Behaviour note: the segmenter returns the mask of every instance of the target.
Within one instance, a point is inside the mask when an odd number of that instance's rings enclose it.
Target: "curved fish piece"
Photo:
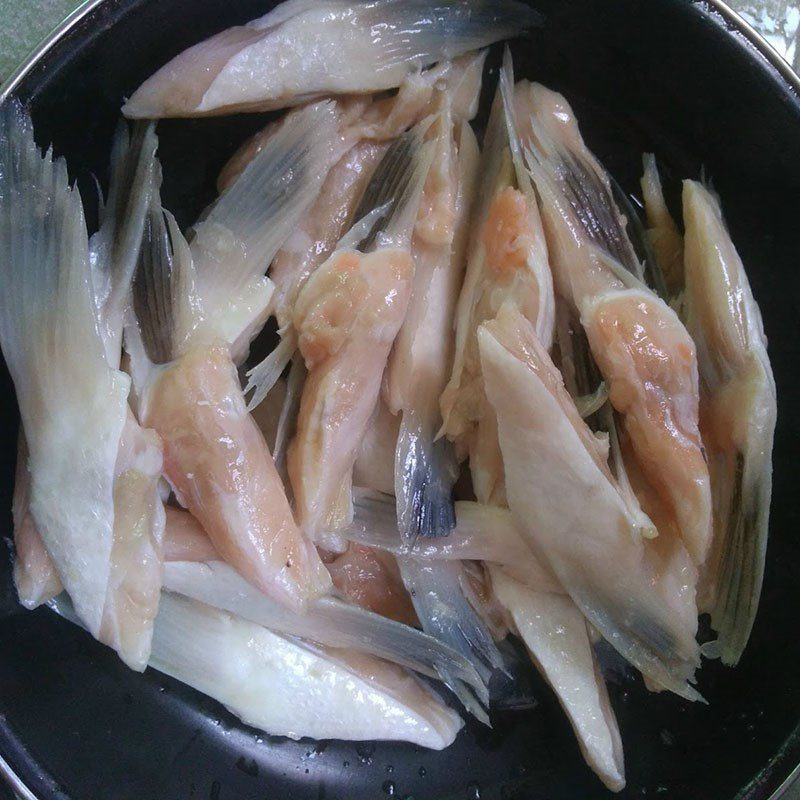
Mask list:
[[[377,400],[389,352],[406,313],[414,273],[410,250],[411,233],[431,155],[430,145],[423,144],[425,124],[398,139],[375,175],[387,197],[394,207],[386,223],[356,236],[361,240],[342,246],[313,274],[298,297],[294,313],[294,326],[308,371],[298,417],[297,432],[288,452],[288,467],[299,523],[306,533],[314,538],[350,522],[352,471],[361,442]]]
[[[236,351],[245,351],[251,336],[265,317],[271,286],[262,273],[318,192],[333,135],[332,110],[327,103],[307,108],[269,144],[220,198],[209,215],[196,227],[190,247],[186,244],[172,219],[166,219],[157,201],[149,211],[142,253],[134,285],[134,304],[138,324],[129,331],[132,371],[140,397],[141,420],[159,433],[164,443],[165,473],[180,500],[203,525],[218,552],[263,591],[294,608],[302,608],[309,599],[330,591],[330,578],[314,548],[297,527],[281,480],[263,436],[247,410],[234,362]]]
[[[112,563],[114,519],[113,483],[119,443],[125,422],[130,378],[108,363],[96,313],[86,230],[79,194],[69,187],[65,161],[41,154],[35,145],[31,120],[13,100],[0,109],[0,261],[5,265],[0,274],[0,343],[16,389],[29,455],[30,509],[35,525],[81,620],[95,637],[99,636]]]
[[[273,735],[301,738],[360,740],[401,740],[440,750],[451,744],[464,722],[410,673],[394,665],[365,654],[312,645],[273,632],[253,622],[170,592],[163,593],[155,626],[150,666],[212,697],[246,723]],[[80,623],[68,599],[63,594],[49,603],[52,609],[70,621]]]
[[[301,638],[323,645],[343,648],[369,654],[406,667],[429,677],[436,677],[438,670],[449,670],[454,676],[470,685],[479,685],[479,678],[467,660],[457,652],[417,629],[337,598],[330,597],[315,599],[303,613],[296,613],[272,600],[242,578],[234,569],[224,562],[215,561],[206,563],[168,562],[165,568],[165,587],[169,590],[240,616],[278,633]]]
[[[137,89],[122,109],[127,116],[152,118],[203,115],[275,109],[299,104],[324,95],[373,93],[395,88],[410,74],[432,64],[483,48],[497,41],[521,35],[539,23],[542,17],[525,4],[514,0],[454,0],[434,8],[425,0],[374,0],[363,2],[288,0],[263,17],[222,32],[186,50],[156,72]]]
[[[496,320],[484,323],[478,334],[487,395],[496,413],[506,478],[509,506],[521,533],[552,571],[581,611],[619,653],[656,682],[690,700],[700,696],[689,684],[700,659],[695,637],[697,618],[694,594],[696,570],[680,539],[645,539],[641,514],[633,514],[606,465],[603,447],[585,425],[565,389],[561,377],[536,336],[534,329],[518,312],[502,309]],[[576,504],[575,497],[592,498]]]
[[[562,96],[537,84],[517,83],[514,94],[515,112],[529,169],[538,190],[557,288],[580,316],[593,356],[608,387],[611,402],[618,413],[647,478],[676,519],[682,537],[697,566],[704,563],[711,537],[711,496],[708,469],[704,459],[698,423],[697,361],[693,341],[673,311],[642,283],[642,271],[625,229],[625,218],[615,204],[608,175],[583,143],[573,111]]]
[[[414,278],[407,312],[391,353],[386,372],[384,396],[390,411],[401,416],[395,459],[395,490],[399,528],[406,540],[413,541],[417,536],[432,537],[447,535],[455,523],[451,488],[459,474],[455,454],[448,440],[435,438],[441,423],[439,397],[446,383],[452,360],[452,330],[458,292],[462,283],[470,207],[477,171],[478,145],[469,123],[454,116],[453,99],[446,90],[439,95],[439,114],[427,134],[435,145],[434,160],[424,186],[411,248],[414,265]],[[477,102],[479,83],[475,88]]]
[[[605,785],[613,792],[621,791],[625,785],[624,762],[619,728],[611,706],[606,686],[594,655],[585,617],[569,597],[531,589],[509,577],[502,568],[490,567],[492,591],[507,610],[511,625],[524,642],[535,663],[553,689],[570,721],[585,759]]]
[[[515,168],[510,141],[517,133],[509,128],[512,119],[505,113],[501,92],[498,88],[492,108],[479,172],[485,181],[472,216],[473,237],[469,245],[465,280],[459,297],[455,322],[455,349],[452,373],[440,399],[444,432],[455,444],[460,455],[469,455],[474,488],[480,502],[504,506],[505,494],[501,458],[498,447],[495,421],[486,404],[477,343],[477,329],[483,321],[493,318],[503,304],[510,303],[532,321],[546,347],[552,342],[555,313],[555,305],[546,244],[535,196],[525,173]]]
[[[164,562],[203,562],[220,560],[219,555],[199,521],[188,512],[166,505],[165,510],[164,552]]]
[[[715,516],[714,540],[703,578],[703,608],[711,611],[712,625],[719,633],[718,650],[725,664],[736,664],[746,646],[757,611],[763,577],[771,493],[771,456],[776,417],[776,388],[766,348],[766,341],[760,311],[751,291],[746,272],[725,225],[719,202],[702,184],[686,180],[683,191],[683,211],[686,230],[685,249],[686,294],[685,303],[687,325],[697,343],[701,391],[701,419],[704,443],[710,464]]]

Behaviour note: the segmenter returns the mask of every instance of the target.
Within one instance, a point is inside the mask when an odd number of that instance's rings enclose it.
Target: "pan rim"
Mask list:
[[[55,46],[83,21],[104,5],[113,0],[85,0],[66,17],[37,45],[27,55],[24,59],[0,85],[0,105],[6,102],[29,74],[50,52]],[[800,75],[760,33],[723,0],[700,0],[699,4],[706,7],[705,13],[715,12],[722,17],[729,31],[736,30],[747,40],[752,47],[778,74],[778,75],[800,99]],[[41,800],[29,789],[0,752],[0,776],[20,800]],[[780,800],[790,788],[800,782],[800,763],[798,763],[766,800]]]

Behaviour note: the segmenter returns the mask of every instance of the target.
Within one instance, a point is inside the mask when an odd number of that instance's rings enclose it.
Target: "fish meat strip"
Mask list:
[[[518,312],[503,309],[495,320],[483,324],[479,332],[479,345],[487,395],[496,413],[507,486],[509,506],[519,530],[540,557],[550,568],[585,616],[623,656],[654,681],[691,700],[700,697],[689,685],[699,661],[699,650],[694,638],[698,622],[694,594],[697,571],[680,540],[647,539],[643,534],[641,514],[633,515],[606,464],[604,448],[584,424],[564,387],[562,379],[530,325]]]
[[[324,103],[308,108],[271,141],[196,226],[189,246],[171,218],[165,216],[157,199],[149,211],[141,257],[134,283],[134,303],[138,324],[129,329],[128,343],[142,422],[156,429],[164,442],[164,469],[180,503],[191,511],[209,535],[217,551],[258,588],[295,608],[302,608],[309,599],[330,591],[330,578],[314,548],[297,527],[281,480],[263,437],[247,409],[235,367],[236,353],[244,352],[265,318],[272,287],[264,275],[267,265],[319,191],[335,132],[331,106]]]
[[[395,88],[410,74],[439,61],[451,59],[509,37],[518,36],[539,23],[541,16],[526,4],[512,0],[453,0],[433,5],[425,0],[370,0],[366,2],[287,0],[264,16],[243,26],[227,29],[181,53],[142,84],[122,108],[128,117],[177,117],[275,109],[298,104],[330,94],[364,94]]]
[[[701,393],[701,430],[711,472],[715,519],[714,538],[709,559],[703,573],[702,610],[710,610],[712,625],[719,633],[717,648],[725,664],[737,664],[746,645],[757,611],[763,577],[768,529],[772,466],[771,457],[776,418],[776,388],[767,352],[762,320],[743,265],[728,232],[718,199],[699,182],[685,181],[683,191],[683,212],[685,227],[685,310],[687,326],[697,344]]]

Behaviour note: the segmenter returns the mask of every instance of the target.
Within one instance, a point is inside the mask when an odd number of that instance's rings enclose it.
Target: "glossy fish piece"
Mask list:
[[[398,87],[409,74],[440,61],[451,59],[509,37],[517,36],[539,23],[541,17],[527,5],[513,0],[455,0],[434,9],[424,0],[383,0],[347,3],[335,1],[311,3],[306,0],[289,0],[257,20],[222,32],[184,51],[143,83],[125,104],[122,112],[131,117],[197,116],[272,109],[300,104],[324,95],[373,93]]]
[[[86,229],[78,190],[69,188],[66,163],[36,149],[30,119],[15,102],[6,102],[0,112],[0,259],[4,266],[0,276],[0,343],[14,383],[29,451],[30,510],[34,523],[81,620],[96,638],[100,630],[111,568],[114,521],[113,480],[119,442],[126,419],[129,378],[108,363],[95,309]]]
[[[634,514],[607,468],[600,443],[592,450],[594,437],[577,413],[559,375],[529,323],[518,312],[502,310],[495,321],[484,323],[478,335],[488,398],[497,415],[510,510],[522,535],[550,568],[583,614],[624,657],[656,682],[691,700],[700,697],[689,685],[699,661],[694,593],[697,571],[680,540],[645,539],[641,513]],[[574,503],[577,496],[591,498],[591,502]]]
[[[142,253],[134,285],[134,304],[138,323],[127,338],[143,423],[155,428],[164,441],[165,473],[178,497],[204,527],[217,551],[260,589],[296,609],[330,589],[330,579],[313,546],[295,525],[286,494],[266,443],[246,407],[235,366],[236,356],[246,353],[250,339],[265,318],[272,287],[263,271],[319,191],[335,131],[330,104],[307,107],[275,136],[196,227],[189,246],[171,218],[166,218],[158,202],[149,210]]]
[[[280,479],[262,435],[248,412],[236,372],[225,344],[195,347],[153,375],[142,405],[142,419],[160,433],[164,442],[165,471],[181,503],[200,521],[219,553],[262,591],[297,608],[330,588],[329,576],[311,544],[298,532]]]
[[[361,231],[359,222],[347,236],[348,240],[309,279],[296,301],[293,323],[308,372],[301,401],[296,434],[288,453],[288,466],[299,524],[313,538],[350,522],[352,471],[361,442],[377,400],[389,352],[405,316],[414,273],[410,249],[411,233],[432,150],[422,143],[426,124],[399,138],[373,178],[387,194],[377,208],[393,204],[390,219],[377,228],[371,224]]]
[[[435,145],[434,160],[424,186],[412,243],[414,278],[407,313],[392,350],[387,369],[384,396],[390,411],[402,415],[395,458],[395,491],[400,529],[406,539],[447,535],[455,523],[452,501],[452,487],[458,474],[455,452],[445,439],[435,440],[441,424],[439,397],[446,383],[452,360],[452,331],[458,293],[462,283],[469,218],[479,155],[477,142],[468,121],[457,118],[452,94],[445,89],[439,96],[439,115],[426,134]],[[476,106],[480,84],[476,84],[472,105]]]
[[[501,568],[490,569],[493,592],[508,611],[510,623],[524,642],[538,668],[553,688],[574,730],[584,757],[589,765],[611,791],[617,792],[626,786],[621,738],[604,680],[594,655],[585,618],[569,597],[531,589],[509,577]]]
[[[484,184],[476,201],[471,224],[474,231],[469,245],[465,279],[458,301],[455,324],[455,349],[452,372],[440,399],[445,433],[455,444],[460,456],[469,455],[473,482],[479,501],[504,506],[505,496],[502,468],[493,416],[487,409],[478,352],[476,330],[483,321],[493,318],[503,304],[510,303],[534,323],[546,346],[552,341],[555,305],[546,245],[535,197],[525,173],[516,169],[511,147],[511,133],[501,94],[498,89],[492,108],[479,171]]]
[[[674,312],[642,283],[642,271],[625,229],[625,219],[616,205],[608,176],[581,139],[575,116],[565,98],[541,86],[522,81],[514,91],[515,110],[527,163],[541,198],[542,213],[558,292],[571,304],[587,334],[592,355],[608,388],[610,398],[647,478],[676,519],[681,537],[698,566],[706,559],[711,536],[711,497],[708,470],[704,459],[698,424],[697,358],[691,338]]]
[[[701,392],[701,427],[711,472],[715,521],[712,551],[703,575],[702,607],[711,611],[712,625],[719,633],[718,651],[726,664],[736,664],[746,646],[757,611],[763,577],[771,493],[771,456],[776,417],[776,388],[767,352],[762,320],[743,265],[724,222],[719,201],[708,189],[693,180],[683,183],[683,212],[686,229],[685,248],[685,309],[687,325],[697,344]]]

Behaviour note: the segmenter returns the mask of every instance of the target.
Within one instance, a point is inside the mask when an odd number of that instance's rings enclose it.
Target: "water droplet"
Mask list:
[[[392,774],[394,770],[394,769],[393,765],[389,764],[390,765],[386,765],[386,770],[387,774]]]
[[[309,774],[309,769],[307,768],[305,768],[304,772],[305,774]]]
[[[418,773],[420,777],[425,777],[427,773],[427,771],[425,767],[424,766],[420,766],[418,772]]]
[[[669,791],[668,787],[659,785],[656,789],[656,794],[665,794]]]
[[[346,760],[344,761],[343,762],[343,766],[344,768],[348,768],[350,766],[350,762]]]
[[[663,744],[667,746],[671,746],[675,744],[675,739],[672,733],[666,729],[662,729],[660,733],[660,737]]]
[[[480,800],[481,796],[481,790],[479,784],[476,782],[471,782],[467,787],[467,800]]]
[[[371,742],[366,742],[359,744],[356,748],[360,763],[364,765],[371,765],[373,760],[372,757],[376,748],[375,744]]]
[[[395,782],[388,780],[390,781],[386,781],[382,784],[382,788],[385,794],[390,797],[395,797]]]

